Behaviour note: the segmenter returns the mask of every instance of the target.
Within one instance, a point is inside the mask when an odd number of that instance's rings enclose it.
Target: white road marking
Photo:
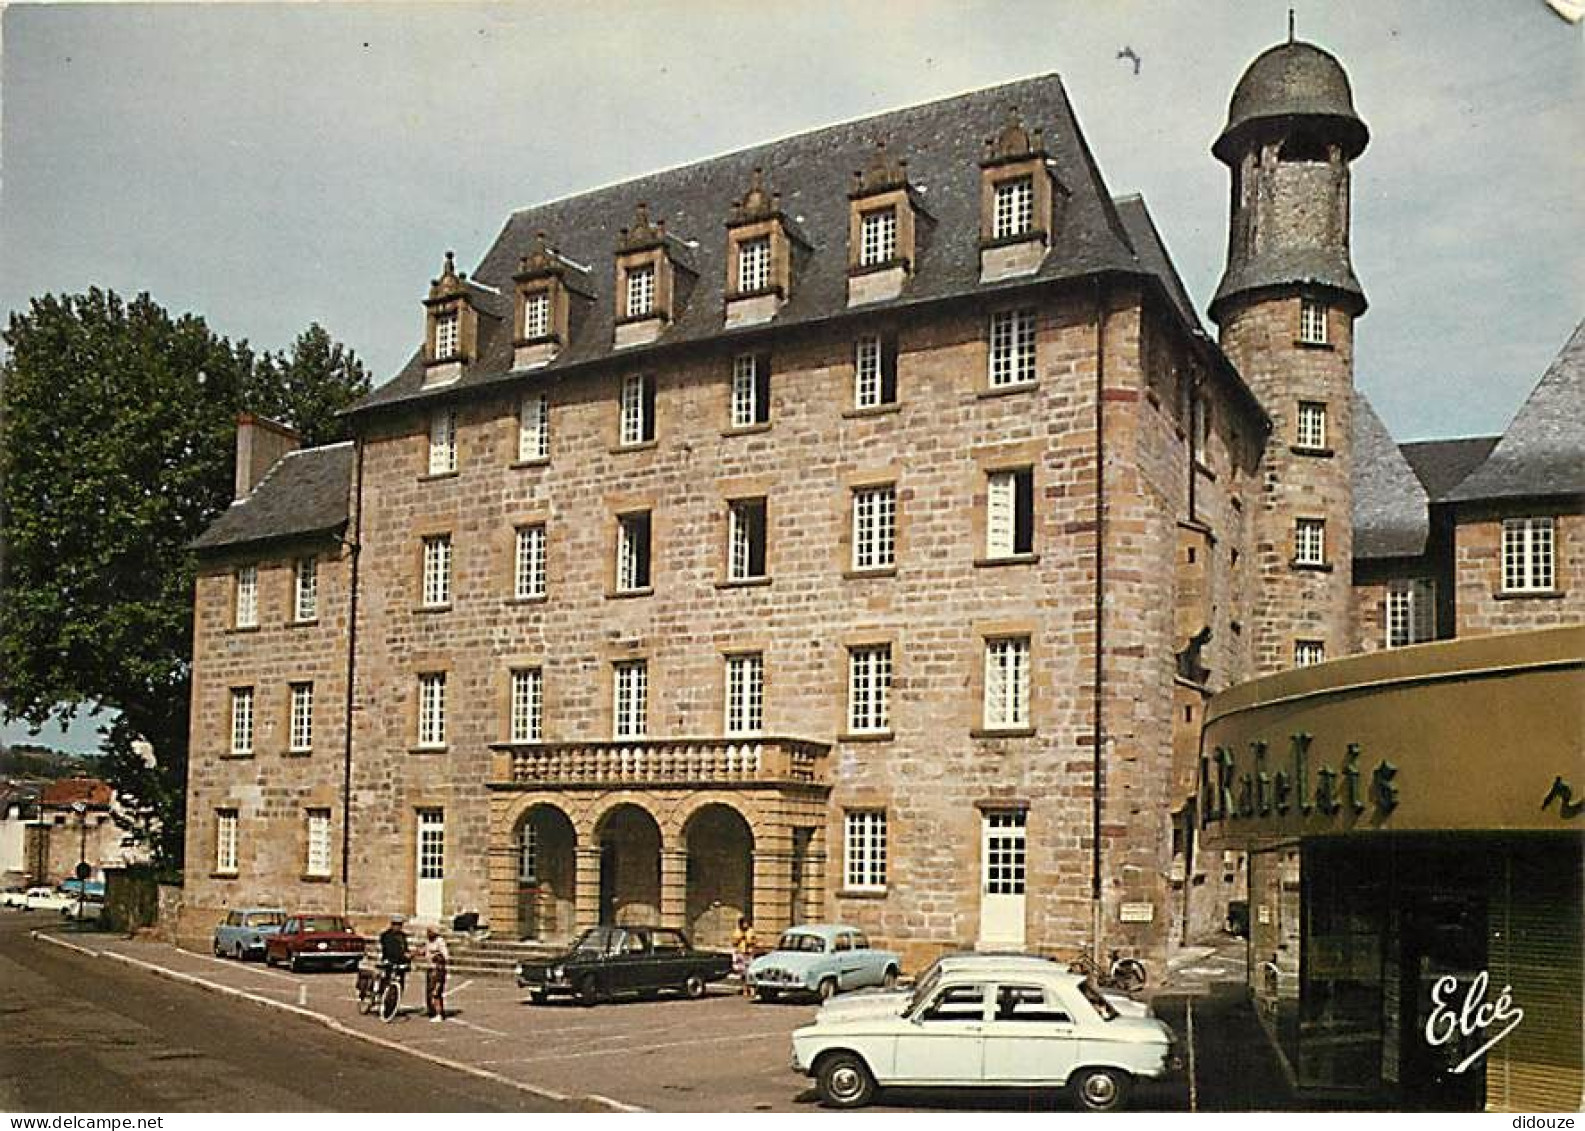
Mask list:
[[[500,1030],[493,1029],[463,1020],[459,1018],[452,1017],[445,1020],[444,1024],[453,1024],[476,1031],[499,1037],[507,1037],[512,1035]]]
[[[734,1035],[685,1041],[646,1043],[641,1047],[644,1052],[672,1048],[724,1043],[740,1043],[747,1040],[766,1039],[788,1040],[786,1033],[765,1033],[761,1034]],[[605,1056],[632,1051],[628,1049],[599,1049],[535,1057],[480,1061],[485,1064],[534,1064],[599,1056]]]
[[[454,987],[447,987],[445,995],[449,998],[459,994],[469,986],[473,984],[473,979],[465,979]]]
[[[265,966],[256,968],[250,968],[240,964],[234,959],[230,960],[211,955],[192,952],[192,957],[203,959],[218,964],[245,974],[259,974],[289,981],[296,985],[303,984],[300,979]]]
[[[32,938],[48,942],[59,947],[90,957],[100,957],[100,952],[72,943],[51,934],[38,930],[34,930],[30,932]]]

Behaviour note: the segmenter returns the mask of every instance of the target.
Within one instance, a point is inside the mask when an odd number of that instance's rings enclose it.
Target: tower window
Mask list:
[[[1298,518],[1295,525],[1294,554],[1294,564],[1300,566],[1320,566],[1325,564],[1325,523],[1323,519]]]
[[[1319,450],[1326,448],[1326,405],[1321,402],[1300,401],[1298,407],[1296,434],[1296,445],[1301,448]]]
[[[1302,299],[1300,307],[1300,325],[1299,340],[1302,344],[1313,345],[1324,345],[1328,343],[1327,307],[1323,304],[1313,299]]]

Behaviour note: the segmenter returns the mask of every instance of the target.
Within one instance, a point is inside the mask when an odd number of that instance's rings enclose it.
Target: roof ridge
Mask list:
[[[827,122],[715,152],[703,157],[657,168],[510,209],[507,224],[517,215],[641,181],[716,162],[754,150],[771,147],[789,141],[840,129],[849,128],[869,121],[915,111],[923,111],[942,104],[970,97],[992,94],[997,91],[1042,80],[1055,80],[1066,100],[1066,89],[1059,72],[1051,71],[1028,75],[991,86],[961,89],[951,94],[921,102],[904,103],[871,113]],[[1073,114],[1070,102],[1067,111]]]

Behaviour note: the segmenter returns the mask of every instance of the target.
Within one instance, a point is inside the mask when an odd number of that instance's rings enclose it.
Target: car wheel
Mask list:
[[[576,998],[580,1005],[587,1007],[597,1004],[600,997],[598,982],[594,975],[590,974],[584,976],[577,982],[575,992]]]
[[[224,957],[224,952],[223,948],[218,940],[214,940],[212,943],[212,951],[215,957]]]
[[[302,968],[299,956],[294,952],[289,957],[289,968],[294,973],[299,972]]]
[[[862,1058],[852,1053],[840,1052],[828,1056],[818,1067],[816,1076],[817,1090],[822,1103],[830,1107],[842,1109],[861,1107],[873,1101],[876,1089],[875,1081]]]
[[[777,1001],[779,997],[779,991],[769,988],[761,987],[756,989],[756,995],[759,1001],[769,1003]]]
[[[685,997],[696,1000],[705,996],[706,990],[706,983],[701,976],[695,974],[689,976],[682,985],[681,990]]]
[[[881,984],[883,988],[888,991],[895,989],[898,979],[898,970],[894,967],[888,967],[883,975]]]
[[[838,987],[836,979],[829,977],[821,980],[817,988],[817,995],[822,1002],[827,1001],[834,997],[838,991]]]
[[[267,950],[266,950],[264,958],[266,966],[270,968],[274,968],[278,965],[277,960],[273,953]]]
[[[235,947],[233,956],[238,962],[245,961],[246,955],[245,949],[240,942]]]
[[[548,1004],[549,1000],[549,993],[543,990],[535,990],[530,993],[530,999],[533,1004],[537,1006],[542,1006]]]
[[[1119,1110],[1125,1103],[1130,1089],[1131,1081],[1127,1075],[1115,1069],[1105,1068],[1084,1068],[1075,1073],[1070,1082],[1073,1094],[1078,1105],[1086,1111],[1105,1112]]]

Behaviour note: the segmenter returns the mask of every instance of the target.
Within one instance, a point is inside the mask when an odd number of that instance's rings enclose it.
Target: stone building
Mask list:
[[[919,962],[944,949],[989,945],[1065,952],[1105,943],[1155,955],[1214,924],[1241,881],[1234,861],[1195,855],[1195,794],[1201,708],[1211,693],[1253,676],[1355,650],[1367,629],[1353,559],[1376,535],[1355,486],[1354,437],[1375,419],[1352,391],[1352,324],[1366,304],[1348,261],[1349,164],[1367,141],[1341,66],[1318,48],[1290,42],[1259,57],[1240,82],[1216,152],[1235,176],[1228,270],[1211,306],[1222,344],[1204,331],[1142,199],[1110,194],[1057,77],[1040,77],[812,132],[514,213],[470,277],[448,256],[423,298],[422,344],[405,368],[350,413],[354,443],[300,452],[282,428],[248,417],[239,428],[237,501],[200,540],[185,903],[191,935],[243,901],[440,919],[475,910],[501,935],[554,939],[601,921],[662,921],[718,942],[741,913],[766,930],[809,918],[850,920]],[[1470,574],[1482,567],[1479,534],[1508,503],[1456,504]],[[1401,538],[1371,581],[1386,592],[1432,550]],[[1406,463],[1402,483],[1424,527],[1429,498]]]

